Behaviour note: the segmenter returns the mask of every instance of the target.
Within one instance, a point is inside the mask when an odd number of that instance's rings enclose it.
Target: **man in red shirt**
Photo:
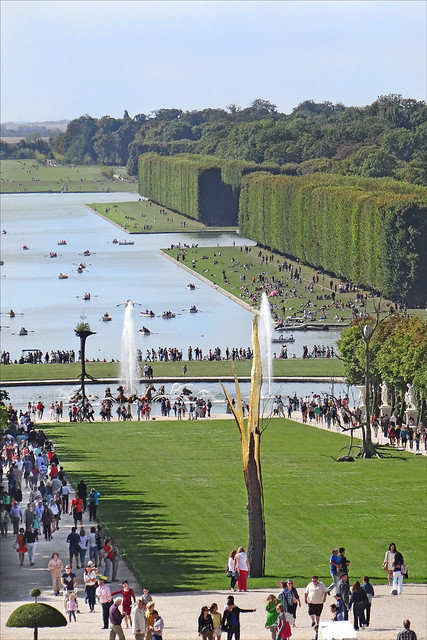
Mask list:
[[[79,522],[81,527],[82,525],[83,506],[83,502],[78,496],[76,492],[75,496],[71,502],[70,516],[72,512],[75,527],[77,527]]]

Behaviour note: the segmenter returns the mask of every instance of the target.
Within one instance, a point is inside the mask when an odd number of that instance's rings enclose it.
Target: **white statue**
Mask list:
[[[383,381],[381,385],[381,402],[383,406],[389,406],[388,399],[388,390],[387,385],[385,381]]]
[[[404,401],[405,399],[406,408],[410,410],[416,410],[416,406],[415,391],[413,385],[408,383],[407,386],[408,390],[405,394]]]
[[[362,385],[355,387],[358,389],[359,393],[359,406],[365,406],[365,400],[366,390],[364,385]]]

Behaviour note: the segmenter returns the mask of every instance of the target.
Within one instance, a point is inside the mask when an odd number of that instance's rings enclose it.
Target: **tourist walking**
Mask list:
[[[244,609],[237,606],[231,599],[231,595],[227,601],[227,605],[223,613],[222,620],[222,630],[227,631],[227,640],[232,640],[234,635],[235,640],[239,640],[240,636],[240,614],[247,612],[255,612],[257,609]]]
[[[76,561],[76,567],[80,568],[79,562],[80,556],[80,536],[77,534],[75,525],[73,526],[70,533],[67,537],[66,541],[69,546],[69,562],[71,569],[73,564],[73,557]]]
[[[109,618],[111,626],[110,631],[109,640],[114,640],[117,634],[119,640],[126,640],[121,624],[124,617],[124,614],[120,612],[119,607],[122,602],[122,598],[119,597],[115,599],[109,610]]]
[[[270,594],[267,598],[265,607],[267,614],[265,626],[270,631],[270,635],[272,640],[276,640],[276,635],[277,631],[276,622],[279,616],[279,613],[276,608],[278,603],[278,599],[274,594]]]
[[[237,587],[238,591],[247,591],[247,578],[250,567],[248,557],[245,552],[243,547],[239,547],[237,553],[235,557],[235,569],[238,573],[237,583]]]
[[[298,605],[301,607],[301,603],[299,595],[296,589],[292,580],[289,579],[285,582],[281,582],[282,590],[278,595],[278,599],[283,603],[286,612],[291,616],[291,620],[287,620],[295,627],[296,612]]]
[[[27,549],[30,566],[34,566],[35,562],[35,554],[36,540],[36,536],[32,527],[32,525],[26,529],[24,536],[24,544],[26,545]]]
[[[346,620],[348,619],[348,607],[350,599],[350,589],[348,581],[348,574],[342,574],[341,578],[336,587],[336,596],[338,596],[337,605],[340,614],[341,612],[341,606],[343,609],[343,619]]]
[[[97,570],[92,561],[89,561],[86,567],[83,575],[83,579],[85,587],[85,591],[90,613],[94,612],[95,602],[95,596],[97,580],[96,578],[97,574]]]
[[[338,582],[340,578],[340,574],[339,571],[341,566],[337,548],[333,548],[331,554],[329,561],[330,571],[332,582],[327,589],[329,595],[333,589],[335,589]]]
[[[218,607],[217,603],[212,603],[209,609],[213,624],[213,635],[215,640],[219,640],[221,637],[221,615],[218,610]]]
[[[327,593],[327,589],[323,582],[319,581],[318,576],[314,575],[311,581],[307,586],[305,592],[305,602],[308,606],[308,614],[311,616],[312,622],[311,626],[314,627],[316,623],[319,624],[320,619],[324,603],[326,601]]]
[[[400,595],[402,592],[403,578],[403,574],[402,570],[404,563],[404,559],[401,553],[395,548],[395,554],[393,562],[393,582],[392,586],[391,595]]]
[[[351,592],[351,596],[348,607],[349,612],[352,606],[353,606],[354,629],[357,630],[360,628],[364,629],[366,624],[365,615],[365,610],[368,604],[368,600],[366,595],[363,589],[362,589],[359,581],[355,581],[352,586]]]
[[[132,604],[134,604],[136,600],[134,592],[129,586],[128,580],[124,580],[122,583],[122,589],[118,591],[112,593],[112,596],[119,594],[121,594],[122,600],[122,610],[125,617],[126,628],[129,628],[131,625],[131,610]]]
[[[227,577],[231,578],[230,579],[230,589],[235,592],[235,586],[237,581],[238,573],[235,566],[235,559],[237,552],[236,550],[232,550],[230,554],[227,562],[226,571]]]
[[[24,542],[24,535],[25,533],[23,528],[20,528],[17,537],[15,545],[16,545],[16,549],[18,553],[19,562],[21,566],[22,566],[24,562],[25,554],[27,552],[27,548]]]
[[[370,578],[367,576],[363,576],[363,583],[361,587],[365,593],[368,601],[366,608],[365,617],[365,627],[369,627],[370,624],[371,606],[372,601],[375,595],[374,589],[370,582]]]
[[[63,571],[63,564],[59,557],[58,553],[54,552],[51,557],[51,559],[48,564],[48,569],[51,575],[52,586],[53,592],[55,596],[59,595],[61,588],[61,578]]]
[[[162,640],[163,636],[164,622],[160,615],[158,614],[157,610],[153,609],[152,614],[154,621],[152,625],[150,630],[152,631],[152,637],[151,635],[152,640]]]
[[[142,599],[138,599],[134,605],[132,606],[131,613],[132,631],[134,635],[135,640],[145,640],[146,632],[146,617],[145,615],[146,605]]]
[[[204,606],[201,608],[201,612],[198,619],[198,635],[204,640],[213,640],[213,631],[214,627],[212,618],[209,611],[209,607]]]
[[[393,569],[394,559],[396,551],[396,547],[394,543],[391,543],[387,551],[386,551],[382,568],[387,571],[388,579],[388,585],[391,586],[393,578]]]
[[[71,565],[67,564],[65,568],[65,572],[63,572],[61,578],[61,582],[63,589],[63,595],[64,609],[67,613],[67,603],[70,593],[77,593],[77,578],[75,574],[71,570]]]
[[[403,630],[400,631],[397,635],[397,636],[396,640],[417,640],[417,638],[416,633],[412,630],[410,628],[411,623],[410,620],[406,619],[403,622]]]
[[[99,499],[102,495],[92,487],[88,497],[89,511],[89,522],[95,522],[96,520],[97,509],[99,504]]]
[[[96,596],[97,596],[102,608],[103,625],[102,629],[108,629],[109,617],[109,610],[112,604],[111,592],[109,587],[102,578],[98,578],[98,586],[96,589]]]

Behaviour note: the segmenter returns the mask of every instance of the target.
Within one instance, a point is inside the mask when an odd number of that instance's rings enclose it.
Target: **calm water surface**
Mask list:
[[[203,246],[228,245],[234,240],[237,245],[254,243],[235,234],[159,234],[130,236],[88,209],[84,203],[138,200],[138,195],[133,193],[110,194],[22,194],[1,196],[1,225],[8,233],[0,236],[3,265],[1,269],[1,349],[10,352],[13,359],[19,358],[23,349],[78,349],[78,343],[73,330],[83,314],[96,334],[87,341],[87,358],[119,359],[123,314],[123,303],[129,298],[143,306],[135,306],[136,326],[140,329],[144,324],[152,332],[150,336],[137,336],[137,343],[145,356],[146,349],[162,346],[182,348],[186,355],[189,346],[199,346],[206,353],[209,348],[246,347],[250,344],[252,313],[195,278],[196,291],[188,291],[186,287],[191,278],[187,272],[158,254],[156,250],[178,242]],[[301,356],[303,345],[334,345],[339,333],[330,332],[295,333],[295,343],[288,345],[289,355]],[[150,319],[137,317],[140,310],[148,307],[156,312],[156,318]],[[121,246],[112,243],[113,238],[134,240],[135,245]],[[169,321],[159,317],[167,309],[178,315]],[[87,267],[82,274],[75,273],[79,262],[85,262]],[[22,325],[30,332],[26,337],[15,334]],[[112,322],[101,322],[100,318],[107,311],[112,317]],[[7,318],[5,314],[12,307],[18,315],[13,319]],[[190,315],[189,308],[194,303],[200,312]],[[67,280],[58,280],[59,272],[70,274]],[[82,294],[91,293],[91,301],[82,301]],[[274,344],[272,352],[280,353],[281,344]],[[58,252],[58,258],[49,258],[49,252]],[[58,246],[57,241],[67,240],[67,246]],[[87,249],[91,251],[91,257],[81,255]],[[28,252],[21,249],[27,244]]]

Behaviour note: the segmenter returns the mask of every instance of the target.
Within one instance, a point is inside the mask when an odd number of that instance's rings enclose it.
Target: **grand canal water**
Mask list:
[[[157,253],[157,249],[179,243],[203,246],[254,244],[233,233],[132,235],[133,246],[113,244],[112,239],[129,240],[130,236],[91,211],[85,204],[93,202],[132,201],[140,197],[134,193],[97,194],[9,194],[1,196],[1,227],[8,232],[0,236],[3,265],[1,269],[1,350],[10,352],[12,359],[18,359],[24,349],[39,349],[45,352],[54,349],[78,349],[78,342],[73,330],[83,315],[96,333],[87,341],[87,358],[92,359],[119,359],[124,310],[123,303],[129,299],[143,306],[134,308],[138,328],[147,325],[151,332],[150,336],[137,335],[137,345],[145,356],[145,350],[162,346],[183,348],[185,358],[189,346],[200,346],[205,354],[209,348],[246,347],[250,345],[252,314],[208,285],[192,278],[188,273]],[[289,355],[301,356],[303,345],[334,345],[339,333],[332,331],[295,334],[295,343],[288,345]],[[152,308],[157,315],[154,319],[138,318],[138,310]],[[164,320],[160,316],[166,309],[176,313],[176,319]],[[99,319],[107,311],[112,317],[112,322],[103,322]],[[88,266],[80,275],[75,269],[81,261]],[[6,313],[11,307],[18,315],[13,319],[7,318]],[[16,335],[22,325],[29,331],[27,336]],[[197,290],[189,291],[185,286],[193,279]],[[56,387],[43,390],[43,394],[58,394]],[[190,315],[189,308],[194,303],[200,312]],[[59,272],[70,274],[67,280],[58,280]],[[81,300],[84,293],[91,293],[90,302]],[[11,397],[22,397],[22,392],[11,391]],[[49,258],[49,252],[58,252],[58,258]],[[87,248],[91,253],[90,258],[82,255]],[[57,242],[66,239],[66,246],[58,246]],[[217,398],[217,388],[208,391]],[[31,395],[42,393],[38,387]],[[273,352],[281,348],[273,344]]]

